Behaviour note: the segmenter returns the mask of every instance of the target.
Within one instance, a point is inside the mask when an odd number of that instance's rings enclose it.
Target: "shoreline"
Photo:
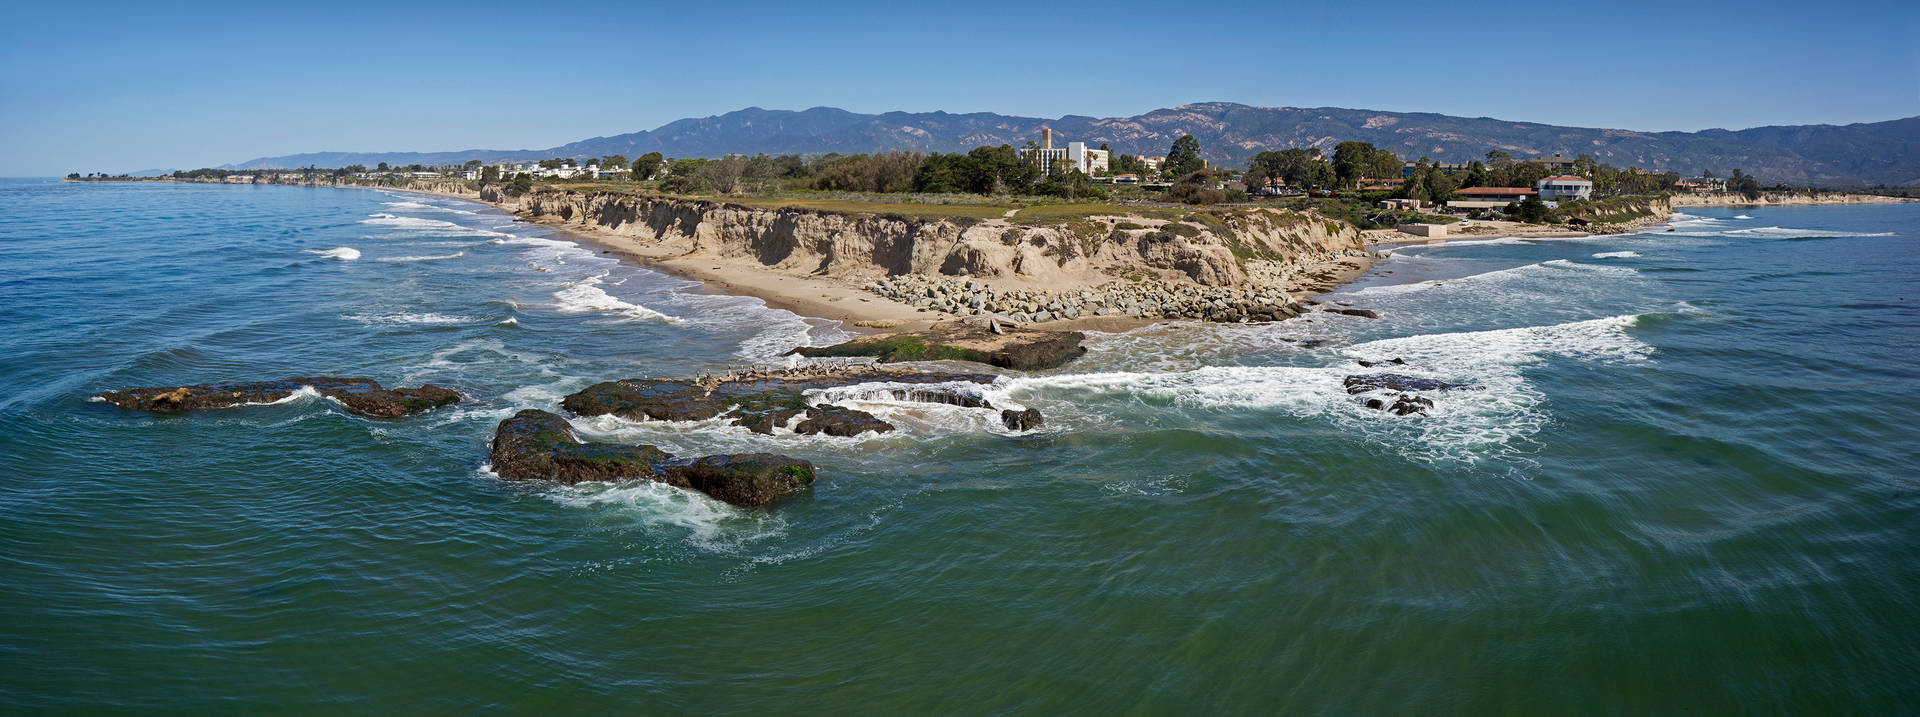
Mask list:
[[[482,197],[415,187],[387,187],[325,184],[292,186],[351,187],[416,194],[468,201],[497,209],[518,221],[550,228],[572,241],[639,266],[699,283],[698,291],[756,298],[770,307],[789,311],[801,317],[840,322],[840,328],[859,335],[888,331],[924,331],[940,323],[958,321],[966,317],[918,308],[883,297],[862,287],[861,283],[834,277],[806,277],[776,272],[754,261],[703,253],[691,254],[660,246],[651,246],[620,234],[568,225],[560,221],[531,219]],[[1322,295],[1354,281],[1373,267],[1375,256],[1348,256],[1303,266],[1300,272],[1288,281],[1283,291],[1302,300]],[[1118,333],[1163,323],[1209,323],[1195,319],[1153,318],[1117,315],[1027,322],[1025,328],[1044,331],[1094,331]]]

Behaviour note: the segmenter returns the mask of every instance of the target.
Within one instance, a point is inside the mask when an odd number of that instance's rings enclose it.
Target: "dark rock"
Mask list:
[[[1341,308],[1326,308],[1323,310],[1332,313],[1367,318],[1380,318],[1376,311],[1365,309]]]
[[[964,322],[947,322],[927,331],[868,336],[828,347],[798,347],[788,353],[810,357],[873,357],[884,363],[946,360],[969,361],[1015,370],[1038,370],[1058,367],[1086,353],[1084,333],[1072,331],[1048,331],[1004,328],[998,333],[990,325]]]
[[[633,420],[692,421],[731,417],[732,423],[766,435],[800,417],[793,429],[796,433],[853,436],[868,432],[883,433],[893,430],[891,425],[863,411],[830,405],[810,406],[805,393],[810,390],[838,388],[868,383],[888,384],[874,390],[896,400],[992,409],[989,403],[978,395],[934,385],[915,387],[911,384],[970,383],[991,384],[995,376],[975,374],[928,374],[852,369],[819,375],[773,372],[723,380],[663,379],[631,379],[595,384],[562,399],[563,408],[578,415],[613,415]]]
[[[1407,362],[1403,359],[1397,357],[1392,359],[1380,361],[1358,360],[1357,363],[1363,367],[1371,367],[1389,365],[1406,365]]]
[[[856,436],[866,432],[885,433],[893,431],[893,426],[865,412],[831,405],[810,408],[805,419],[793,427],[796,433],[809,435],[823,433],[831,436],[846,437]]]
[[[1484,390],[1484,386],[1446,383],[1438,380],[1387,373],[1347,376],[1342,383],[1350,395],[1377,392],[1381,395],[1366,396],[1361,402],[1367,408],[1386,411],[1399,416],[1418,414],[1424,416],[1436,404],[1429,398],[1411,393],[1415,391],[1433,391]],[[1391,361],[1373,362],[1361,361],[1362,365],[1405,363],[1398,358]]]
[[[1000,413],[1002,422],[1008,429],[1021,432],[1034,430],[1043,426],[1043,417],[1037,409],[1029,408],[1023,410],[1003,409]]]
[[[458,402],[461,397],[451,389],[431,384],[415,388],[386,389],[370,378],[300,377],[280,381],[215,383],[175,387],[139,388],[101,393],[103,400],[125,409],[169,413],[273,402],[286,399],[302,388],[311,387],[320,394],[336,400],[353,413],[380,417],[396,417],[412,414]]]
[[[1390,373],[1345,376],[1343,384],[1350,395],[1370,391],[1380,390],[1401,392],[1416,391],[1484,390],[1484,386],[1460,384],[1451,384],[1436,380]]]
[[[768,453],[708,456],[695,459],[676,459],[653,446],[582,443],[564,419],[549,412],[527,409],[498,424],[489,460],[495,473],[505,480],[550,480],[567,483],[642,478],[700,491],[729,504],[751,507],[764,506],[784,496],[809,489],[816,478],[811,462]]]

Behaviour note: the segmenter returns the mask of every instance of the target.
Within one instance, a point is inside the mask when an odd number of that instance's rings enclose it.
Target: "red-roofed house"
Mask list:
[[[1538,195],[1535,189],[1508,187],[1469,187],[1455,190],[1453,197],[1447,204],[1450,209],[1495,209],[1504,208],[1510,203]]]

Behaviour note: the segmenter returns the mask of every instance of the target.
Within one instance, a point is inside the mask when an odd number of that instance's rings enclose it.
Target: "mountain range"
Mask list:
[[[1920,116],[1871,123],[1755,127],[1750,129],[1659,132],[1558,126],[1487,118],[1335,108],[1260,107],[1211,101],[1158,110],[1130,117],[1102,118],[1072,115],[1051,119],[983,113],[954,114],[945,112],[861,114],[824,106],[796,111],[752,107],[716,116],[677,120],[651,130],[594,138],[540,150],[470,150],[446,152],[325,152],[261,158],[221,168],[244,169],[390,164],[452,165],[472,159],[493,162],[660,152],[667,157],[717,157],[732,153],[811,154],[889,151],[956,152],[982,145],[1022,145],[1050,126],[1057,142],[1082,141],[1128,154],[1163,155],[1181,134],[1194,134],[1206,159],[1218,166],[1241,167],[1260,150],[1317,146],[1327,153],[1340,141],[1359,140],[1389,149],[1404,158],[1465,163],[1498,149],[1520,158],[1546,154],[1588,154],[1605,163],[1693,175],[1707,169],[1724,176],[1737,167],[1768,182],[1823,186],[1920,186]]]

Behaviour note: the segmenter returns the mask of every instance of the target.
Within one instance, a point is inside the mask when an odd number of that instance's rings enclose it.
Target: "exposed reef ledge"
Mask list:
[[[692,459],[677,459],[654,446],[582,443],[563,417],[544,411],[528,408],[498,424],[489,459],[496,475],[509,480],[549,480],[567,483],[643,478],[697,491],[733,505],[755,507],[767,505],[783,497],[808,490],[815,481],[814,467],[809,461],[768,453],[713,455]]]
[[[797,433],[842,436],[892,432],[894,426],[869,413],[833,404],[831,398],[875,399],[948,405],[998,412],[998,418],[1009,430],[1022,431],[1040,427],[1041,418],[1036,410],[995,407],[978,390],[997,381],[997,376],[979,374],[919,373],[864,366],[820,367],[685,379],[629,379],[599,383],[563,398],[562,407],[580,416],[610,415],[630,420],[693,421],[723,418],[757,433],[772,434],[777,427]]]
[[[969,361],[1015,370],[1038,370],[1058,367],[1086,353],[1083,333],[1071,331],[1047,331],[1015,328],[1011,322],[1002,324],[993,316],[973,317],[961,322],[942,322],[923,332],[905,332],[874,335],[827,347],[799,347],[788,353],[809,357],[872,357],[884,362],[951,360]]]
[[[427,383],[418,388],[386,389],[370,378],[300,377],[278,381],[212,383],[186,386],[137,388],[103,393],[98,397],[123,409],[167,413],[255,404],[266,404],[288,399],[303,388],[310,388],[319,394],[335,400],[352,413],[378,417],[399,417],[455,403],[461,398],[451,389]]]

